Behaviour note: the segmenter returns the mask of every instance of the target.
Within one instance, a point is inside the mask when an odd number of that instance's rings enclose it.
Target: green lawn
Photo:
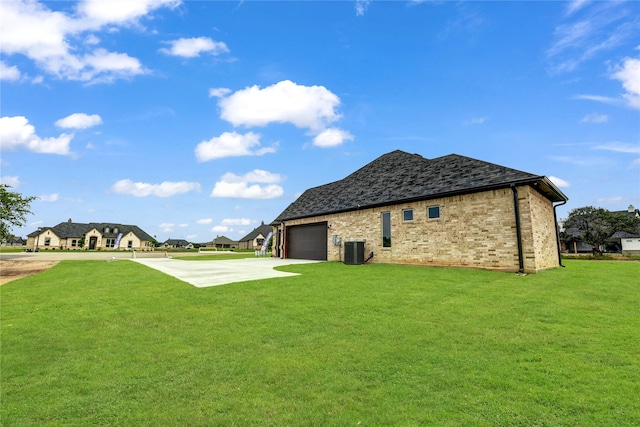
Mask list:
[[[640,420],[640,262],[566,261],[566,267],[526,276],[477,270],[377,265],[347,266],[336,262],[282,267],[303,275],[199,289],[133,262],[64,261],[49,271],[1,286],[1,380],[0,424],[7,426],[51,425],[160,426],[237,425],[310,426],[389,425],[412,426],[639,426]]]

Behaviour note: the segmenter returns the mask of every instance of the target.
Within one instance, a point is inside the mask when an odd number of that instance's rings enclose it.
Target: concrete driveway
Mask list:
[[[318,261],[273,258],[267,257],[257,258],[245,258],[234,260],[190,261],[167,258],[143,258],[131,259],[134,261],[172,276],[199,288],[222,285],[232,283],[246,281],[281,277],[294,276],[299,274],[277,271],[273,268],[284,265],[314,263]]]

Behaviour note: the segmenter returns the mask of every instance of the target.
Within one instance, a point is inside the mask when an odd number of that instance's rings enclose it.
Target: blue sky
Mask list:
[[[640,9],[638,3],[613,1],[533,2],[366,1],[298,2],[242,1],[238,2],[169,0],[50,2],[4,0],[0,4],[0,104],[1,180],[25,196],[36,196],[26,227],[12,230],[23,237],[40,226],[52,226],[72,218],[74,222],[109,222],[138,225],[161,241],[174,237],[202,243],[221,235],[237,240],[264,221],[270,222],[306,189],[341,179],[383,154],[398,149],[432,158],[455,153],[550,177],[571,200],[558,211],[562,218],[572,209],[592,205],[614,210],[640,205]]]

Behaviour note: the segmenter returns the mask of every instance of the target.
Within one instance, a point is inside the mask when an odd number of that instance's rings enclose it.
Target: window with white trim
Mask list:
[[[439,219],[440,217],[440,206],[436,205],[437,206],[429,206],[427,210],[428,210],[428,219]]]

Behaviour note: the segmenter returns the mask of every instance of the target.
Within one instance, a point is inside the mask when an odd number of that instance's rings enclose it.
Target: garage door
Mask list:
[[[327,222],[287,227],[287,258],[317,260],[327,260]]]

